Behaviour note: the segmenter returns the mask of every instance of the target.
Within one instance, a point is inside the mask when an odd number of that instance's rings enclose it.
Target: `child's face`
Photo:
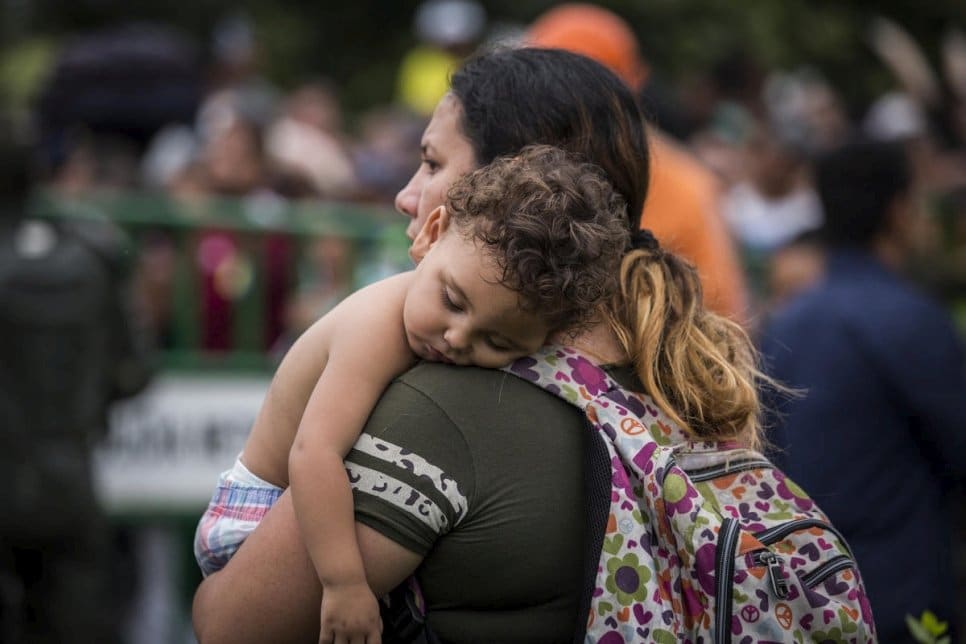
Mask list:
[[[538,316],[521,310],[517,293],[498,282],[501,272],[494,259],[475,241],[464,237],[455,225],[449,225],[429,244],[428,249],[417,267],[405,301],[403,316],[408,345],[416,355],[426,360],[494,368],[504,366],[541,348],[550,330]]]

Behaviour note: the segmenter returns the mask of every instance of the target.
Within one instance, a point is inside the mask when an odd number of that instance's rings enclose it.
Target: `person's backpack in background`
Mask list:
[[[6,222],[0,233],[0,455],[0,486],[9,493],[0,522],[0,535],[18,540],[45,539],[70,534],[98,514],[92,488],[91,449],[106,428],[106,410],[110,400],[137,392],[148,380],[147,354],[138,347],[121,290],[121,247],[111,228],[101,224],[68,224],[26,219]]]
[[[610,465],[610,506],[602,513],[598,538],[590,546],[598,564],[592,570],[595,581],[590,588],[587,630],[576,638],[588,642],[712,642],[716,644],[790,641],[875,642],[874,623],[857,566],[845,541],[811,499],[762,455],[733,443],[693,443],[668,420],[648,397],[625,391],[597,366],[573,350],[550,346],[538,355],[517,361],[506,370],[538,385],[581,408],[603,440]]]

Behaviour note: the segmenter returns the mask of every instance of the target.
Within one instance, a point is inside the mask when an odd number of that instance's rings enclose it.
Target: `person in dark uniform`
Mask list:
[[[17,137],[23,131],[0,114],[0,485],[6,493],[5,511],[0,512],[0,642],[116,642],[117,611],[112,609],[108,570],[109,528],[93,491],[92,448],[105,432],[107,406],[111,400],[140,391],[149,378],[145,354],[139,346],[124,302],[124,246],[117,230],[104,224],[35,219],[28,215],[28,200],[32,184],[30,145]]]

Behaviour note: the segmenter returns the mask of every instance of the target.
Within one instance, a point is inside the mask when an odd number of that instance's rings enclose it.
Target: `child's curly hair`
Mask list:
[[[561,149],[545,145],[532,145],[511,156],[502,157],[458,180],[449,190],[446,206],[460,231],[484,244],[503,272],[499,282],[519,293],[522,307],[545,320],[553,330],[578,329],[593,319],[599,309],[617,290],[620,262],[630,243],[625,201],[614,189],[599,167],[582,161]]]

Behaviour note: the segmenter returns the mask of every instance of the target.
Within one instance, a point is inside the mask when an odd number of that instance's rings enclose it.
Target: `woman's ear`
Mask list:
[[[445,206],[441,205],[431,212],[420,231],[416,236],[409,250],[409,254],[414,263],[419,263],[446,232],[450,224],[450,216]]]

